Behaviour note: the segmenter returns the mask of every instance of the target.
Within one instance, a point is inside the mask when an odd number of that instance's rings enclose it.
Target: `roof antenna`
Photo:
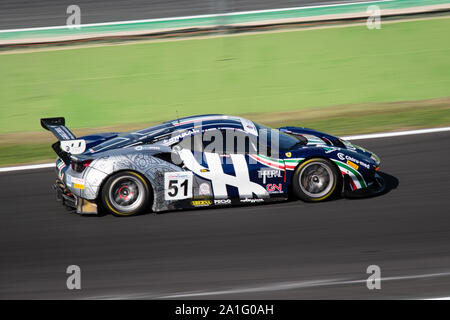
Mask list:
[[[176,112],[178,124],[180,123],[179,119],[178,110],[176,110]]]

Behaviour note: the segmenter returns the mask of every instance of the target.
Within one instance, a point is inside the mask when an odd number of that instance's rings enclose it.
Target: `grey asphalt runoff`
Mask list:
[[[256,299],[332,299],[431,298],[450,296],[450,165],[450,132],[429,134],[354,141],[378,154],[382,160],[382,169],[390,185],[388,194],[366,199],[338,199],[330,202],[310,204],[299,201],[243,207],[182,211],[118,218],[109,215],[84,217],[66,211],[55,199],[51,186],[55,177],[53,169],[33,170],[0,174],[1,229],[0,234],[0,299],[30,298],[34,299],[125,298]],[[66,285],[66,267],[77,264],[81,269],[81,290],[67,290]],[[366,285],[368,265],[378,265],[381,269],[381,290],[368,290]]]
[[[81,10],[81,24],[148,19],[222,13],[242,11],[297,7],[348,2],[357,2],[363,0],[349,1],[309,0],[162,0],[75,0],[42,0],[38,1],[28,0],[1,0],[0,5],[0,30],[22,28],[57,26],[65,25],[68,17],[67,9],[69,5],[78,5]]]

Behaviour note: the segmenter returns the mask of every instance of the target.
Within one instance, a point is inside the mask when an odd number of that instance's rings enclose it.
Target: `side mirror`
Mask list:
[[[179,154],[179,150],[182,148],[180,146],[176,145],[171,149],[170,156],[171,157],[170,162],[178,166],[183,167],[184,163]]]

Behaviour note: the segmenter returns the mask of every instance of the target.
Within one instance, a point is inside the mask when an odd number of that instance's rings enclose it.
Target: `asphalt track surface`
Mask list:
[[[296,7],[336,3],[364,1],[362,0],[349,1],[311,0],[125,0],[42,0],[38,1],[32,0],[0,0],[0,30],[9,29],[65,25],[68,16],[66,12],[68,5],[77,4],[81,10],[81,24],[119,21],[172,17],[242,11]]]
[[[54,180],[54,171],[50,169],[0,173],[1,228],[0,233],[0,299],[30,298],[35,299],[58,298],[122,298],[259,299],[430,298],[450,296],[450,169],[448,163],[450,156],[450,132],[356,141],[379,154],[382,160],[382,169],[388,176],[390,191],[378,197],[357,200],[341,199],[325,203],[309,204],[298,201],[247,207],[183,211],[118,218],[109,215],[84,217],[68,212],[56,202],[50,186]],[[70,265],[81,266],[82,290],[66,290],[66,268]],[[377,264],[381,269],[381,290],[368,290],[366,286],[366,267]]]

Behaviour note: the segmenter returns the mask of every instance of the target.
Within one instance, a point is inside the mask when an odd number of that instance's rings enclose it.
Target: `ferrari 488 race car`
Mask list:
[[[212,114],[176,119],[138,131],[123,133],[101,133],[78,138],[66,127],[64,118],[51,118],[41,119],[41,125],[52,132],[59,140],[52,146],[58,157],[56,163],[57,178],[55,186],[58,201],[82,214],[96,214],[100,210],[118,216],[129,216],[148,211],[158,212],[177,209],[252,204],[284,200],[293,197],[312,202],[324,201],[336,196],[363,196],[380,192],[384,187],[383,179],[377,174],[380,162],[379,158],[371,152],[337,137],[310,129],[294,127],[269,128],[240,117]]]

